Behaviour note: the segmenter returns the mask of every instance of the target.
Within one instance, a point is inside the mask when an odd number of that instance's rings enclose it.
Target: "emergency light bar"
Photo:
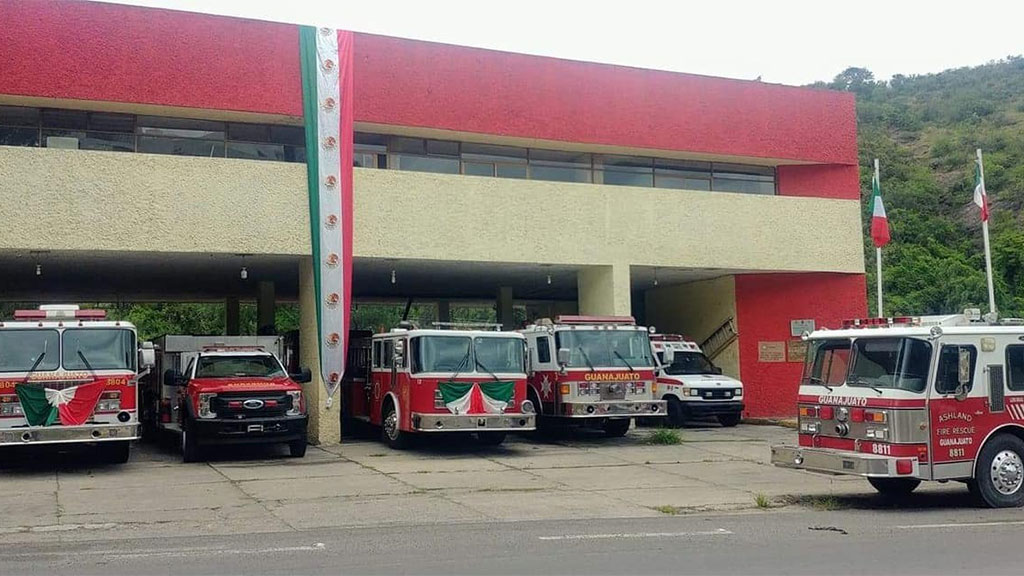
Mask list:
[[[674,334],[650,334],[650,340],[656,342],[672,342],[689,341],[689,339],[682,335]]]
[[[76,305],[43,305],[37,310],[16,310],[14,313],[15,320],[72,319],[73,318],[83,320],[101,320],[105,318],[106,314],[105,310],[97,309],[90,309],[82,310]]]
[[[455,330],[462,329],[470,330],[471,329],[500,331],[502,329],[503,325],[499,323],[477,322],[432,322],[432,326],[437,329],[451,329]]]
[[[877,318],[848,319],[842,321],[842,329],[858,328],[890,327],[897,326],[921,326],[920,318],[907,316],[901,316],[899,317]]]
[[[635,325],[635,319],[631,316],[601,316],[595,315],[591,316],[583,315],[561,315],[556,317],[556,323],[561,324],[612,324]]]
[[[203,345],[201,349],[203,352],[216,351],[257,351],[261,352],[265,351],[265,347],[258,345],[227,345],[215,343],[211,345]]]

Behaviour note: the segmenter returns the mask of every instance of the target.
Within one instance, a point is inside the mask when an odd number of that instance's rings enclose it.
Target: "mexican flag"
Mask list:
[[[872,212],[871,235],[875,248],[881,248],[890,242],[890,235],[887,216],[881,195],[879,179],[876,173],[872,179],[872,188],[873,192],[872,207]]]
[[[438,384],[445,406],[454,414],[502,414],[514,396],[514,382],[508,381],[494,381],[481,383],[443,382]]]
[[[989,220],[989,211],[987,198],[987,194],[985,188],[980,155],[976,162],[976,173],[974,193],[974,202],[980,209],[981,219],[983,222]]]
[[[74,387],[58,390],[23,384],[16,385],[15,389],[26,419],[31,426],[50,426],[58,420],[64,426],[75,426],[84,424],[91,416],[106,385],[105,380],[98,380]]]
[[[308,199],[318,331],[321,378],[328,392],[328,404],[340,385],[345,370],[351,298],[353,166],[353,32],[323,27],[317,28],[305,26],[300,28],[300,52],[307,166]]]

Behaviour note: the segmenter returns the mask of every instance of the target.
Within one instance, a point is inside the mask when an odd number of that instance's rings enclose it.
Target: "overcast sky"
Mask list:
[[[428,0],[110,0],[115,2],[238,16],[282,22],[310,24],[509,51],[693,73],[798,85],[830,79],[848,66],[867,67],[883,80],[895,74],[923,74],[961,66],[976,65],[1024,52],[1024,3],[1017,0],[926,1],[912,0],[816,0],[709,0],[703,1],[643,0],[605,1],[516,0],[512,1]]]

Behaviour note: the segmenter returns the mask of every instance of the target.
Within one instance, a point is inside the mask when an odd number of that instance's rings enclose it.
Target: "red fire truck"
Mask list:
[[[283,338],[279,336],[210,336],[168,335],[156,339],[158,378],[152,379],[144,389],[144,422],[150,431],[177,436],[185,463],[200,459],[202,447],[213,445],[285,443],[293,457],[304,457],[307,445],[307,416],[300,383],[310,382],[311,375],[308,369],[288,375],[279,358],[284,352]]]
[[[810,347],[799,392],[799,441],[797,446],[772,446],[772,460],[775,465],[835,474],[863,475],[881,494],[908,495],[922,480],[961,481],[989,507],[1007,507],[1024,505],[1024,325],[1019,321],[983,322],[977,309],[961,315],[862,319],[844,322],[842,328],[818,330],[805,337]]]
[[[137,380],[148,372],[155,362],[152,343],[137,344],[136,328],[131,323],[106,320],[104,310],[83,310],[74,305],[45,305],[36,310],[15,311],[14,321],[0,322],[0,446],[95,443],[105,460],[122,463],[129,459],[131,441],[138,438],[137,397]]]
[[[527,431],[535,429],[534,405],[526,398],[525,349],[523,336],[517,333],[499,331],[497,325],[436,323],[434,329],[420,329],[404,321],[398,328],[371,336],[369,344],[371,348],[369,374],[362,387],[351,385],[347,388],[350,417],[381,427],[382,440],[397,449],[405,447],[412,433],[475,433],[480,442],[489,445],[501,444],[509,431]]]
[[[564,424],[573,423],[603,429],[606,435],[613,437],[626,435],[632,418],[650,416],[663,417],[666,412],[666,401],[657,399],[655,365],[647,329],[637,326],[633,317],[605,316],[558,316],[554,321],[542,319],[522,330],[527,340],[530,366],[529,381],[530,400],[537,406],[540,420]]]

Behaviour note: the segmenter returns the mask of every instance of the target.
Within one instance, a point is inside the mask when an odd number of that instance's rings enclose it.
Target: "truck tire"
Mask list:
[[[187,423],[182,427],[181,438],[181,449],[184,462],[189,463],[198,461],[200,453],[200,448],[195,433]]]
[[[397,412],[392,401],[387,401],[383,410],[381,431],[382,439],[390,448],[398,450],[405,449],[408,445],[408,435],[400,429]]]
[[[507,432],[477,432],[477,439],[480,444],[487,446],[497,446],[503,443],[507,435]]]
[[[122,464],[127,463],[130,457],[130,441],[124,440],[122,441],[111,441],[103,442],[98,445],[101,455],[102,461],[113,464]]]
[[[608,419],[604,421],[603,428],[604,432],[607,437],[621,437],[625,436],[629,429],[630,425],[630,418],[624,418],[622,419]]]
[[[304,457],[307,449],[307,438],[303,438],[288,443],[290,456],[294,458],[300,458]]]
[[[738,425],[741,420],[741,414],[722,414],[717,416],[718,422],[724,427],[734,427]]]
[[[917,488],[921,481],[915,478],[883,478],[869,477],[868,481],[880,494],[886,497],[904,497],[909,495]]]
[[[685,419],[684,416],[684,407],[679,399],[674,396],[667,396],[667,419],[672,427],[680,428],[684,426]]]
[[[1017,437],[1007,434],[997,434],[986,443],[979,454],[976,464],[975,479],[978,494],[985,505],[994,508],[1020,507],[1024,502],[1024,441]]]

